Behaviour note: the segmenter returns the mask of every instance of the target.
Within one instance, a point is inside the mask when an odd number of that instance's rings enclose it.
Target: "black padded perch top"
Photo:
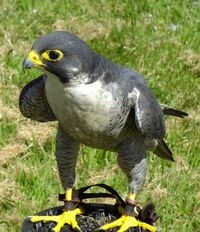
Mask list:
[[[78,196],[81,201],[77,206],[83,207],[86,212],[82,215],[77,215],[77,221],[80,227],[82,232],[93,232],[97,230],[97,229],[105,224],[110,222],[120,217],[122,215],[117,211],[120,204],[123,208],[126,204],[116,191],[109,186],[102,184],[98,184],[82,188],[78,190]],[[23,223],[21,232],[52,232],[52,228],[57,224],[54,222],[42,222],[32,223],[28,216]],[[153,204],[149,204],[140,211],[138,218],[139,220],[153,225],[158,218],[158,215],[155,213]],[[83,203],[82,200],[88,198],[103,198],[105,197],[116,198],[116,204],[114,205],[109,204],[87,203]],[[60,206],[54,208],[48,209],[38,213],[35,215],[46,215],[50,216],[54,215],[58,215],[62,213],[64,209],[64,206]],[[111,193],[85,193],[85,191],[94,186],[98,186],[104,188]],[[69,225],[65,224],[65,225],[61,230],[61,232],[73,232],[74,230]],[[143,232],[142,228],[131,228],[126,231],[129,232]],[[118,228],[115,228],[107,230],[109,232],[117,232]],[[60,195],[59,199],[63,201],[63,195]]]

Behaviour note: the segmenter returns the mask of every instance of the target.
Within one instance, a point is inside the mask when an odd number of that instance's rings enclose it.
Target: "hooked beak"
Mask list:
[[[33,67],[34,66],[38,68],[42,68],[40,67],[44,66],[42,67],[47,66],[42,62],[41,57],[35,50],[31,50],[33,51],[30,51],[28,55],[24,60],[22,66],[23,69],[29,69]]]
[[[26,57],[23,62],[22,66],[23,70],[32,68],[34,65],[34,63],[27,57]]]

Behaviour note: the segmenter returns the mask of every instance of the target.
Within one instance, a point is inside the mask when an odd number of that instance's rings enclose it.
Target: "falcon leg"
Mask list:
[[[81,231],[76,220],[76,216],[84,213],[84,210],[80,208],[77,208],[75,203],[73,200],[73,192],[72,188],[75,181],[75,169],[77,157],[79,149],[79,144],[70,138],[62,128],[63,127],[59,126],[56,143],[56,154],[58,166],[59,173],[62,185],[65,190],[66,190],[65,195],[65,207],[64,211],[61,215],[51,216],[35,216],[31,217],[31,221],[34,222],[42,221],[46,222],[51,221],[58,223],[52,230],[56,232],[59,232],[65,224],[69,224],[75,230]]]
[[[143,222],[141,222],[136,218],[139,214],[135,199],[136,197],[136,193],[141,190],[144,184],[147,170],[146,149],[143,142],[142,138],[138,137],[132,141],[126,141],[119,147],[118,160],[119,165],[128,178],[129,186],[129,193],[126,199],[126,203],[127,203],[125,207],[122,211],[122,216],[118,219],[112,222],[101,227],[100,230],[107,230],[115,227],[119,227],[118,232],[123,232],[127,231],[131,227],[140,227],[151,232],[156,232],[156,228],[153,226]]]

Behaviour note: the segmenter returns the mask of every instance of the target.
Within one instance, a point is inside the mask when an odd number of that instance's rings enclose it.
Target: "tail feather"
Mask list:
[[[156,148],[153,152],[161,158],[164,159],[172,161],[174,161],[172,152],[171,151],[168,147],[166,143],[162,140],[160,140],[159,139],[158,144]]]
[[[172,108],[164,105],[161,105],[162,110],[165,115],[175,116],[178,117],[183,118],[189,115],[188,114],[188,113],[178,110]]]

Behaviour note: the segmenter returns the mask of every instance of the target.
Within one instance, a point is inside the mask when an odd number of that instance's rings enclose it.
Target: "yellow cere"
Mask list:
[[[47,60],[52,61],[57,61],[62,59],[64,55],[60,50],[46,50],[46,51],[42,53],[42,57]]]
[[[35,51],[33,50],[29,52],[28,57],[36,66],[46,66],[40,59],[40,57],[38,53]]]

